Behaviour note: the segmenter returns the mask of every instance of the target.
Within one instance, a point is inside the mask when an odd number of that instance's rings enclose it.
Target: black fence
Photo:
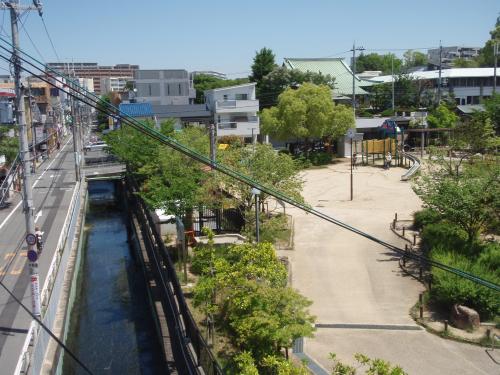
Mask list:
[[[193,229],[196,236],[200,235],[203,228],[208,227],[218,234],[223,233],[239,233],[244,225],[244,219],[240,210],[236,208],[222,209],[212,209],[201,207],[193,214]]]
[[[200,374],[199,367],[208,375],[219,375],[223,373],[208,345],[198,328],[185,299],[171,258],[162,240],[161,236],[156,230],[155,222],[145,204],[137,194],[138,188],[130,176],[126,180],[128,200],[131,215],[135,216],[141,228],[141,232],[150,260],[150,268],[154,275],[161,298],[171,337],[171,344],[179,374]]]

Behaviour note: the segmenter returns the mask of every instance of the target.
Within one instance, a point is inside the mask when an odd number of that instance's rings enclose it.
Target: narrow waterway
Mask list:
[[[78,282],[78,291],[71,319],[71,326],[68,338],[68,344],[75,353],[95,374],[162,374],[166,373],[150,309],[148,304],[146,287],[141,271],[135,262],[127,241],[127,230],[125,213],[119,201],[113,182],[94,182],[89,187],[90,206],[86,216],[86,237],[82,257],[82,265]],[[65,355],[63,374],[85,374],[83,370]]]

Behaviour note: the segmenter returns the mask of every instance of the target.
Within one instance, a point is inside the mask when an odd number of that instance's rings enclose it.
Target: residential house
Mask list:
[[[259,118],[257,114],[259,110],[259,102],[256,98],[255,83],[238,85],[204,91],[207,108],[211,111],[216,129],[216,136],[219,137],[233,135],[245,138],[245,141],[252,141],[252,137],[256,137],[260,132],[260,127]]]

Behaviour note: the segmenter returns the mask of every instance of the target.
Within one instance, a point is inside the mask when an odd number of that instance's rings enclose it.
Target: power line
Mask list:
[[[35,50],[44,62],[46,61],[43,56],[39,49],[38,49],[36,45],[33,41],[31,37],[25,27],[24,24],[26,21],[29,15],[29,12],[23,21],[20,21],[22,20],[18,18],[19,20],[19,22],[22,28]]]
[[[45,30],[47,36],[51,45],[53,51],[57,59],[57,61],[60,61],[59,55],[58,55],[51,37],[45,22],[44,18],[42,14],[40,14],[40,17]]]
[[[314,209],[304,203],[299,202],[274,189],[261,184],[247,176],[233,170],[219,163],[215,163],[208,157],[193,150],[174,139],[164,135],[155,129],[150,128],[130,116],[123,113],[117,108],[108,102],[104,108],[97,104],[101,101],[97,96],[66,77],[73,85],[69,86],[68,91],[63,88],[58,89],[105,114],[116,116],[112,111],[117,111],[119,117],[124,125],[128,125],[145,135],[187,156],[251,187],[255,187],[267,194],[283,201],[304,211],[368,239],[381,245],[409,259],[413,259],[423,264],[432,266],[453,274],[500,293],[500,285],[472,274],[420,255],[408,251],[388,243],[332,217]],[[55,83],[51,82],[43,76],[35,73],[27,68],[21,67],[26,71],[53,86],[57,87]],[[45,73],[44,69],[25,59],[20,58],[40,72]],[[26,53],[21,53],[41,65],[39,61]],[[56,77],[52,77],[56,82],[64,83]],[[7,60],[9,58],[0,54],[0,57]],[[60,76],[61,74],[53,70],[48,69]]]

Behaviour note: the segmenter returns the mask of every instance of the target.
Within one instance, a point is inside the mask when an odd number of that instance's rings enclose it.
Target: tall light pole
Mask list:
[[[31,165],[30,167],[31,159],[28,142],[26,118],[25,117],[25,102],[24,89],[21,83],[21,60],[19,54],[19,38],[18,25],[19,11],[37,10],[41,14],[41,4],[35,1],[36,6],[21,6],[18,0],[0,2],[0,9],[10,9],[12,40],[13,47],[12,62],[14,66],[15,94],[15,108],[16,118],[19,129],[20,153],[19,152],[23,175],[23,209],[25,216],[27,251],[29,262],[29,266],[31,285],[31,293],[32,311],[35,316],[40,317],[41,313],[38,266],[38,254],[36,248],[35,224],[34,219],[34,206],[32,186]]]
[[[441,101],[442,80],[442,45],[440,40],[439,53],[439,69],[438,86],[437,105],[440,105]]]
[[[356,70],[356,51],[363,51],[364,49],[365,48],[361,47],[356,48],[355,43],[354,41],[352,50],[353,54],[352,71],[353,76],[352,83],[352,104],[354,115],[355,118],[356,112],[355,114],[356,106],[355,92]]]
[[[394,116],[395,106],[395,93],[394,86],[395,88],[394,77],[394,54],[391,54],[391,72],[392,90],[392,111]]]
[[[498,41],[496,40],[495,39],[493,47],[494,57],[494,75],[493,90],[493,94],[497,93],[496,92],[497,84],[497,66],[498,48]]]

